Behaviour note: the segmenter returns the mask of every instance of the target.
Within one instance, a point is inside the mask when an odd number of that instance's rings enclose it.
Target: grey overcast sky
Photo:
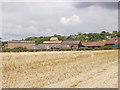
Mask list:
[[[116,2],[66,2],[68,1],[63,2],[59,2],[55,1],[57,2],[3,2],[2,5],[2,39],[4,40],[23,39],[27,37],[34,36],[50,36],[56,34],[65,35],[76,34],[79,32],[85,33],[92,32],[100,32],[104,30],[107,31],[111,32],[114,30],[118,30],[118,3]]]

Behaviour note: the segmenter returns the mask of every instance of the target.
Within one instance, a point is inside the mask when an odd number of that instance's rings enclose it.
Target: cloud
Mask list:
[[[38,31],[37,28],[33,26],[29,26],[25,27],[21,25],[17,24],[8,23],[8,25],[7,23],[4,27],[3,25],[3,32],[7,33],[5,34],[11,34],[9,33],[16,34],[30,34],[28,33],[32,34],[30,33],[36,33],[37,35]]]
[[[17,24],[10,23],[3,25],[2,29],[3,31],[3,32],[2,36],[3,40],[12,40],[21,39],[32,36],[38,37],[41,36],[51,36],[55,34],[60,34],[60,32],[56,31],[52,30],[54,29],[49,28],[41,29],[42,28],[39,29],[33,25],[32,27],[32,25],[28,26],[24,26]]]
[[[62,24],[67,25],[79,24],[80,22],[80,17],[76,15],[72,15],[70,18],[62,17],[60,21]]]
[[[23,38],[28,35],[34,36],[35,35],[39,34],[40,33],[37,28],[33,26],[29,26],[25,27],[21,25],[17,24],[7,23],[9,24],[4,25],[3,28],[3,33],[2,38],[4,39],[10,39],[8,40],[13,39],[20,39],[22,37]],[[15,37],[16,36],[16,38],[12,38]],[[10,38],[8,38],[8,37],[9,37]]]
[[[3,31],[2,34],[4,40],[20,39],[32,36],[50,36],[56,34],[65,35],[76,34],[79,32],[83,32],[81,33],[88,32],[100,32],[100,30],[105,30],[110,32],[113,30],[117,30],[118,24],[118,10],[116,9],[105,9],[105,4],[103,8],[102,6],[96,4],[86,5],[85,6],[86,2],[81,4],[81,5],[84,5],[80,7],[80,5],[78,4],[79,8],[75,6],[74,6],[72,2],[71,3],[67,2],[66,3],[64,2],[40,2],[34,3],[36,2],[19,2],[21,3],[15,2],[4,2],[2,6],[2,27],[4,28],[0,29]],[[74,4],[76,4],[79,2],[75,2]]]
[[[73,6],[79,9],[83,8],[87,8],[93,6],[94,6],[98,7],[96,6],[108,9],[118,9],[118,2],[76,2],[72,4],[74,5]]]

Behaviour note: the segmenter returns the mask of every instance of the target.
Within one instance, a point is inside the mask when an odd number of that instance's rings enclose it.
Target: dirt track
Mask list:
[[[15,87],[24,88],[45,88],[43,87],[50,88],[77,88],[75,87],[82,88],[117,88],[118,86],[118,53],[117,49],[112,51],[73,51],[67,52],[60,51],[62,52],[47,52],[27,53],[3,53],[3,78],[2,76],[3,82],[3,88],[17,88]]]

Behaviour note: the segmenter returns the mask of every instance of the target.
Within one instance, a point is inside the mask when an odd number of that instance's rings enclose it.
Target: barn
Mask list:
[[[32,46],[32,49],[45,49],[49,50],[58,49],[58,50],[62,48],[61,44],[38,44],[40,45],[36,45]]]
[[[106,42],[107,41],[98,41],[94,42],[83,42],[82,45],[81,49],[82,47],[89,48],[100,48],[101,46],[105,46]]]
[[[51,36],[50,41],[43,41],[43,43],[40,43],[42,44],[32,46],[32,49],[43,49],[52,50],[57,49],[58,50],[62,48],[61,43],[63,41],[59,41],[57,37],[52,37]]]
[[[10,49],[17,47],[24,47],[28,49],[29,49],[33,48],[31,47],[35,45],[35,41],[8,41],[8,43],[7,48],[11,48]]]
[[[119,44],[120,46],[120,38],[118,37],[114,37],[116,38],[113,38],[108,41],[103,41],[89,42],[83,42],[82,45],[81,49],[82,47],[91,48],[99,48],[103,46],[112,46],[112,47],[116,46],[116,48]]]
[[[50,41],[43,41],[42,45],[43,44],[61,44],[62,42],[63,41],[59,41],[57,37],[52,37],[51,36]]]
[[[66,46],[71,48],[72,49],[77,49],[81,46],[82,46],[81,42],[79,41],[64,41],[63,40],[62,45],[66,45]]]
[[[111,39],[112,40],[106,41],[106,46],[109,46],[116,47],[120,46],[120,37],[115,37]]]
[[[53,50],[57,50],[70,49],[78,49],[80,47],[81,43],[80,41],[59,41],[57,37],[51,37],[50,41],[43,41],[43,43],[41,44],[32,46],[32,49],[42,49]]]

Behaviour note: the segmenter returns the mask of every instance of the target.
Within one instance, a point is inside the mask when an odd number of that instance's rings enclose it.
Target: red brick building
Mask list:
[[[8,41],[8,47],[6,47],[11,49],[17,47],[26,47],[27,49],[31,49],[34,44],[35,46],[35,41]]]
[[[96,48],[97,47],[98,48],[104,46],[116,46],[120,45],[120,37],[117,37],[113,38],[108,41],[103,41],[89,42],[83,42],[82,45],[83,47],[92,48]]]
[[[95,48],[98,47],[98,48],[102,46],[105,46],[106,42],[107,41],[98,41],[94,42],[84,42],[82,43],[83,47],[91,48]]]

